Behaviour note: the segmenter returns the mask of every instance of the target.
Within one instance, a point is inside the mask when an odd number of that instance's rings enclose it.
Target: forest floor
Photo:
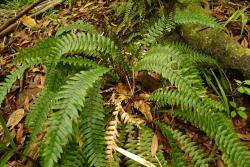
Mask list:
[[[18,51],[24,48],[32,47],[39,40],[51,37],[56,33],[59,28],[75,21],[80,20],[92,23],[100,33],[104,32],[103,22],[112,22],[114,19],[113,11],[108,7],[112,0],[109,0],[96,3],[79,1],[71,4],[67,3],[61,3],[54,8],[42,14],[36,18],[27,17],[22,17],[17,28],[12,32],[4,37],[0,38],[0,82],[4,81],[5,76],[11,72],[15,67],[12,63],[12,61]],[[44,83],[45,77],[44,73],[45,69],[42,65],[27,71],[22,80],[15,83],[10,92],[6,97],[1,109],[1,113],[4,117],[11,132],[15,137],[15,141],[18,145],[18,149],[22,149],[27,138],[24,124],[27,112],[35,97],[44,87]],[[230,20],[227,25],[229,35],[233,39],[239,42],[243,47],[248,48],[250,47],[250,8],[246,8],[249,2],[245,1],[235,0],[225,4],[223,0],[208,0],[204,7],[221,22],[225,22]],[[239,106],[243,106],[247,108],[248,119],[245,120],[239,117],[232,118],[236,131],[243,142],[250,147],[250,98],[239,93],[236,100]],[[208,150],[212,150],[211,145],[206,136],[195,128],[187,125],[180,122],[176,122],[181,129],[185,129],[186,134],[191,137],[196,141],[206,146]],[[236,84],[234,80],[235,74],[231,75],[229,70],[227,74],[233,91],[236,87]],[[22,161],[17,157],[9,163],[9,166],[24,166]],[[220,160],[215,166],[223,167],[224,165]],[[237,18],[230,18],[237,12],[239,13]],[[3,134],[0,129],[0,139],[4,139]],[[1,24],[6,20],[0,20]],[[231,96],[230,92],[227,96]]]

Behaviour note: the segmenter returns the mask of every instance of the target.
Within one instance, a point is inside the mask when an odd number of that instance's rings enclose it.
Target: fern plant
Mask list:
[[[33,104],[26,119],[26,126],[29,130],[29,137],[22,155],[27,156],[38,135],[46,134],[39,144],[39,162],[43,167],[62,166],[94,166],[98,167],[111,166],[137,166],[141,165],[148,166],[187,166],[191,163],[195,166],[208,166],[214,160],[196,142],[168,122],[164,122],[162,110],[172,111],[166,114],[190,123],[204,132],[214,143],[222,153],[221,159],[230,166],[247,167],[250,163],[250,154],[235,132],[232,124],[225,114],[225,107],[222,103],[211,98],[207,93],[199,69],[204,68],[219,68],[218,63],[208,56],[198,52],[180,42],[170,43],[160,43],[160,39],[178,25],[184,23],[196,23],[212,27],[220,27],[215,21],[206,15],[197,13],[190,14],[189,7],[183,11],[177,10],[171,14],[161,16],[145,33],[140,34],[141,38],[132,43],[134,49],[129,50],[137,61],[128,59],[123,51],[128,48],[126,44],[123,48],[117,46],[116,42],[94,31],[92,26],[82,26],[82,23],[73,24],[59,31],[58,36],[38,43],[34,48],[25,50],[19,53],[15,61],[18,67],[14,72],[7,76],[5,82],[0,85],[0,102],[3,103],[4,97],[10,90],[15,81],[20,78],[26,69],[41,64],[47,66],[46,77],[46,85]],[[145,96],[140,89],[140,83],[135,81],[135,73],[139,72],[154,72],[161,76],[162,87],[152,92],[148,92],[149,97]],[[4,142],[0,142],[0,150],[12,150],[3,156],[4,163],[13,156],[16,150],[15,144],[9,135],[8,139],[13,148],[8,148]],[[128,22],[128,12],[135,7],[135,1],[126,1],[127,10],[124,14],[124,22]],[[79,33],[62,35],[62,33],[80,27]],[[192,161],[186,161],[185,156],[191,156]],[[171,149],[170,153],[165,152],[167,147]],[[188,13],[190,19],[183,20]],[[154,142],[156,148],[150,149]],[[162,142],[162,138],[167,140],[167,143]],[[151,5],[151,1],[147,1],[147,5]],[[5,126],[4,121],[0,123]],[[166,159],[169,155],[170,159]]]

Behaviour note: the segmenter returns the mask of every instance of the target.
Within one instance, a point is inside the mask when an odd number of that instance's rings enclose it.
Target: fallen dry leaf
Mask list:
[[[118,83],[118,84],[115,89],[116,89],[116,90],[118,93],[126,96],[131,95],[131,93],[127,87],[123,84],[122,83]]]
[[[219,160],[218,159],[216,163],[218,167],[225,167],[224,163],[222,162],[224,161]]]
[[[152,137],[151,150],[151,155],[154,157],[155,156],[158,149],[158,139],[157,134],[154,134],[153,139]]]
[[[242,134],[238,133],[239,138],[242,140],[246,141],[250,141],[250,134]]]
[[[24,144],[25,136],[23,134],[24,130],[24,126],[23,123],[19,123],[21,124],[18,124],[18,129],[16,135],[16,142],[19,144],[23,145]]]
[[[29,101],[30,101],[28,96],[26,96],[24,102],[23,107],[25,111],[28,111],[29,109],[29,104],[30,106]]]
[[[245,48],[248,48],[248,42],[246,38],[245,38],[241,41],[241,45]]]
[[[151,112],[151,108],[145,101],[141,100],[137,101],[134,102],[134,107],[140,111],[145,117],[147,121],[152,122],[153,118]]]
[[[9,129],[12,129],[21,121],[24,116],[24,109],[19,109],[15,111],[10,115],[10,116],[7,123],[7,126],[11,128]]]
[[[30,28],[33,28],[37,26],[36,21],[32,18],[29,16],[24,15],[24,16],[21,17],[20,20],[22,23],[24,25]]]
[[[41,74],[37,74],[34,78],[34,84],[36,84],[38,88],[39,88],[43,89],[45,85],[45,76]]]

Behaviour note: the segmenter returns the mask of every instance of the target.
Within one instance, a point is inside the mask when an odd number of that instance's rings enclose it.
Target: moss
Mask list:
[[[246,78],[250,78],[250,49],[246,48],[243,48],[238,42],[231,39],[229,37],[223,30],[214,29],[210,28],[206,28],[201,26],[195,25],[183,25],[184,26],[180,27],[181,30],[181,34],[185,41],[193,47],[206,53],[209,54],[218,60],[225,68],[230,69],[234,69],[240,71]]]

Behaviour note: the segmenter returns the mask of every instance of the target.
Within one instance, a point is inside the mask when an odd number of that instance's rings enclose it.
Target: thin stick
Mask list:
[[[2,31],[10,25],[12,24],[20,18],[29,11],[33,8],[45,0],[37,0],[37,1],[29,5],[17,14],[18,15],[13,18],[11,18],[5,22],[1,27],[0,25],[0,32]]]
[[[35,12],[29,16],[32,17],[33,17],[38,15],[42,13],[51,8],[52,8],[57,5],[64,1],[65,0],[47,0],[47,2],[50,2],[48,3],[47,4],[45,0],[45,3],[42,3],[40,7],[40,5],[36,7],[38,8],[42,9],[40,10],[34,8],[36,12]],[[18,26],[19,22],[17,22],[9,26],[5,29],[2,31],[0,31],[0,38],[1,38],[6,35],[10,33],[12,31]],[[33,11],[34,10],[30,11],[33,12]]]

